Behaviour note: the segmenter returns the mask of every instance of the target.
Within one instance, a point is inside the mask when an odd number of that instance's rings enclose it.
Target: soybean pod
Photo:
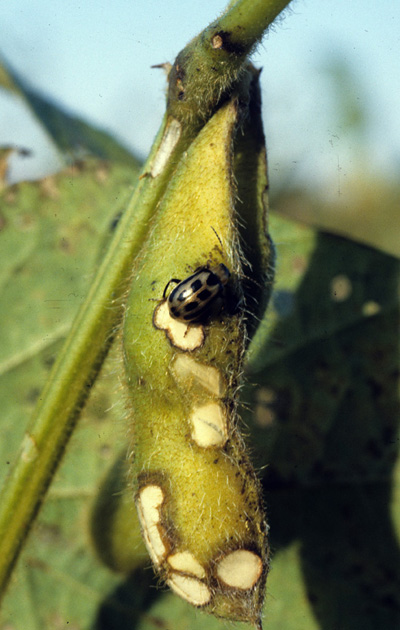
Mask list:
[[[266,522],[260,484],[250,462],[239,429],[238,403],[246,344],[248,315],[243,287],[243,268],[245,264],[238,227],[236,184],[234,180],[234,139],[242,112],[237,98],[233,97],[211,117],[180,161],[162,200],[139,258],[135,261],[123,327],[123,352],[127,390],[127,403],[131,419],[130,479],[145,542],[156,571],[176,593],[195,606],[224,618],[251,622],[261,629],[261,611],[269,562]],[[185,299],[191,295],[215,306],[206,309],[206,317],[184,319],[171,315],[165,289],[171,278],[186,279],[201,269],[203,286],[189,282]],[[208,272],[219,268],[228,270],[217,289],[207,286]],[[262,199],[253,212],[264,212]]]

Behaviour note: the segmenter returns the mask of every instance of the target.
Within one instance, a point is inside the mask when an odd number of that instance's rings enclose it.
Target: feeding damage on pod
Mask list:
[[[211,597],[211,593],[208,587],[203,583],[195,578],[193,578],[173,572],[167,580],[167,584],[179,595],[194,606],[203,606],[209,603]]]
[[[160,330],[164,330],[166,335],[172,346],[184,351],[192,351],[200,348],[203,344],[205,335],[203,327],[199,325],[195,326],[179,321],[171,317],[166,300],[156,307],[153,317],[153,323],[155,327]]]
[[[190,420],[192,427],[191,437],[197,445],[204,448],[213,447],[223,447],[228,438],[228,426],[224,407],[219,402],[212,402],[202,406],[193,408]]]
[[[184,388],[188,388],[192,384],[205,390],[210,395],[221,398],[226,391],[226,382],[222,373],[215,367],[206,365],[189,356],[183,355],[179,355],[175,357],[170,369],[178,383]]]
[[[175,509],[174,500],[167,488],[170,484],[164,473],[160,477],[162,485],[158,485],[156,476],[152,478],[145,475],[139,477],[139,484],[143,484],[137,493],[136,502],[145,541],[151,557],[160,574],[172,590],[194,606],[207,610],[224,617],[248,620],[251,612],[255,615],[253,621],[257,621],[256,612],[251,610],[254,606],[253,597],[265,579],[265,567],[261,555],[248,549],[240,548],[221,553],[210,549],[205,556],[200,546],[196,555],[193,537],[182,540],[182,531],[174,517]],[[220,547],[225,546],[221,540]]]
[[[197,577],[202,579],[206,577],[206,574],[204,568],[189,551],[185,551],[172,554],[168,557],[168,562],[172,568],[180,572],[192,574]]]
[[[156,565],[160,565],[167,551],[167,549],[163,539],[160,521],[160,509],[164,500],[164,494],[161,488],[155,485],[150,485],[143,488],[140,492],[137,501],[138,514],[144,535],[147,548],[153,561]]]
[[[250,551],[241,549],[243,550],[237,550],[228,554],[218,563],[217,574],[220,580],[227,585],[236,588],[244,590],[251,589],[257,582],[261,576],[263,569],[262,559],[256,554]]]

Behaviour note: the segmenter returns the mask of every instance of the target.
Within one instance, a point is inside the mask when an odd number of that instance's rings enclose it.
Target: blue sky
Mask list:
[[[0,50],[17,71],[34,86],[73,113],[110,131],[141,156],[145,156],[156,132],[164,109],[165,81],[162,71],[149,68],[154,64],[172,60],[188,40],[218,15],[226,4],[225,0],[191,0],[187,2],[152,0],[138,1],[116,0],[112,2],[97,0],[9,0],[0,4]],[[357,77],[358,98],[364,102],[372,125],[364,145],[369,161],[377,171],[395,171],[400,165],[400,1],[382,0],[378,3],[361,0],[295,0],[291,7],[264,40],[254,57],[255,65],[263,66],[262,85],[271,175],[284,170],[295,178],[309,177],[324,182],[335,176],[339,164],[349,170],[357,157],[352,142],[341,129],[335,110],[336,96],[322,68],[339,54]],[[52,157],[38,128],[26,115],[24,108],[8,97],[0,94],[0,145],[12,143],[35,147],[39,169],[51,168]]]

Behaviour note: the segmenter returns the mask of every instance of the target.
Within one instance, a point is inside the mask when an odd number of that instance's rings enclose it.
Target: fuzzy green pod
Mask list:
[[[267,532],[260,485],[249,460],[238,427],[237,403],[246,338],[241,281],[243,259],[239,246],[233,177],[233,142],[238,116],[238,102],[232,99],[210,119],[179,164],[156,215],[148,239],[132,271],[132,287],[127,303],[123,332],[123,348],[128,392],[128,404],[132,411],[132,475],[135,499],[147,548],[159,574],[175,592],[194,605],[225,618],[252,622],[259,627],[268,563]],[[197,268],[213,269],[222,263],[231,273],[224,295],[224,308],[202,323],[184,323],[170,316],[163,290],[171,278],[184,279]]]

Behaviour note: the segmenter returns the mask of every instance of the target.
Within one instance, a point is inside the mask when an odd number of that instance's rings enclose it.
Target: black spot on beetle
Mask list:
[[[219,278],[216,274],[212,273],[210,273],[206,281],[206,284],[211,287],[212,287],[219,284],[220,283],[220,279]]]
[[[197,308],[199,306],[199,302],[195,301],[191,302],[190,302],[184,307],[186,312],[190,312]]]
[[[203,302],[206,301],[207,301],[211,298],[212,294],[212,292],[207,289],[203,289],[198,295],[199,300]]]
[[[196,279],[191,285],[191,288],[193,292],[197,292],[203,285],[202,281],[200,279]]]

